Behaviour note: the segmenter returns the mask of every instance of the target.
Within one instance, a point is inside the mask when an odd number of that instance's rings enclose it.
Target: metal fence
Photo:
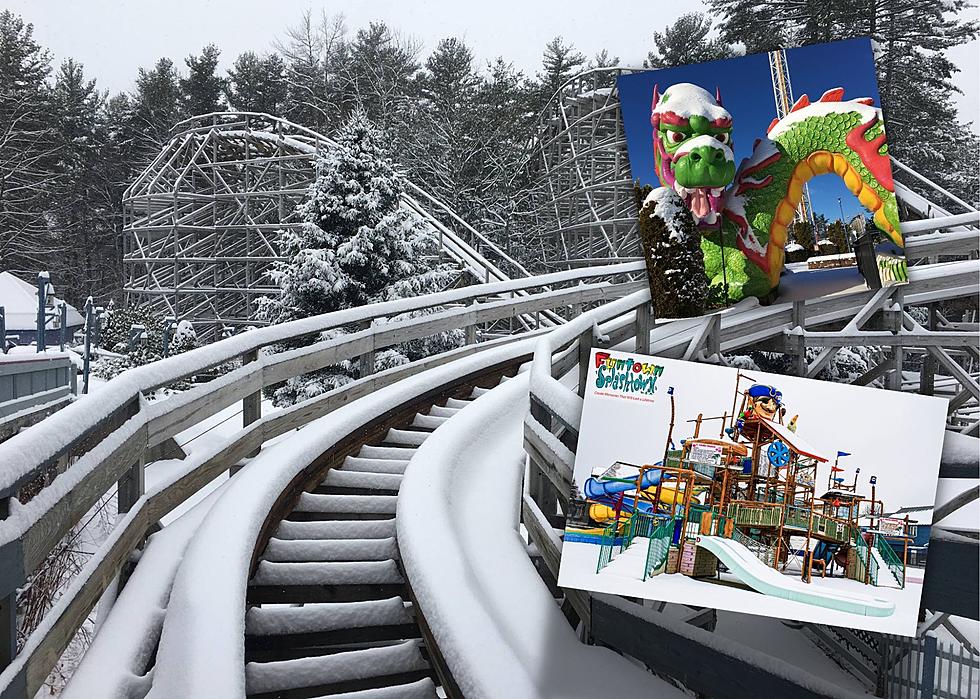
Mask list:
[[[659,521],[650,533],[646,560],[644,568],[643,581],[661,571],[667,562],[668,554],[674,528],[674,518],[659,518]]]
[[[938,639],[934,632],[930,632],[919,639],[886,635],[887,667],[885,671],[885,696],[891,699],[924,699],[928,697],[940,699],[973,699],[980,696],[980,655],[959,644],[948,643]]]

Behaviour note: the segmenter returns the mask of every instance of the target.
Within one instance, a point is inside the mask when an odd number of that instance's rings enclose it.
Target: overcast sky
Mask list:
[[[151,65],[161,56],[171,57],[182,67],[182,58],[213,42],[222,50],[225,68],[242,50],[270,50],[287,26],[294,25],[306,9],[344,14],[352,30],[379,19],[421,41],[428,50],[445,36],[463,36],[482,62],[501,54],[531,75],[539,68],[544,44],[558,34],[590,56],[605,47],[625,65],[640,65],[652,43],[652,33],[673,22],[681,13],[704,9],[699,0],[681,0],[635,3],[625,12],[599,0],[563,0],[559,2],[530,2],[526,0],[496,0],[492,2],[459,2],[455,0],[357,0],[318,2],[307,0],[7,0],[2,4],[34,24],[37,40],[52,51],[57,62],[70,55],[84,62],[88,74],[97,78],[101,87],[114,92],[131,89],[138,67]],[[980,104],[978,42],[958,48],[952,57],[963,69],[959,79],[966,94],[958,99],[964,119],[968,113],[976,123]],[[975,7],[968,16],[978,16]]]

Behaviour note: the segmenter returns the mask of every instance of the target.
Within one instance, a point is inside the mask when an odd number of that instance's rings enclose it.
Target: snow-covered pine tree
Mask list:
[[[187,78],[181,77],[178,81],[181,92],[181,104],[183,115],[187,117],[221,111],[221,97],[224,90],[226,81],[216,73],[220,57],[220,50],[212,43],[203,48],[200,56],[190,55],[183,60],[188,69]]]
[[[663,32],[653,32],[655,49],[649,52],[644,63],[645,68],[662,68],[691,63],[699,63],[730,58],[738,54],[731,44],[721,39],[710,37],[713,22],[705,15],[698,12],[682,14],[674,24],[665,28]]]
[[[435,264],[436,242],[418,218],[400,206],[402,181],[383,148],[384,137],[363,112],[358,109],[337,135],[338,147],[322,154],[317,164],[317,174],[299,211],[305,221],[301,228],[281,233],[281,253],[287,260],[275,264],[269,275],[282,288],[279,297],[260,299],[258,319],[278,323],[362,305],[430,293],[445,288],[455,274],[451,266]],[[294,379],[275,389],[272,396],[277,405],[286,405],[310,398],[357,378],[357,364],[347,362]],[[379,369],[395,366],[461,344],[462,331],[452,331],[430,339],[414,341],[378,354],[376,360]]]
[[[700,246],[701,236],[693,219],[680,198],[672,188],[660,187],[647,192],[649,187],[642,189],[637,187],[637,198],[640,202],[639,233],[645,256],[652,301],[659,317],[691,317],[704,314],[708,291],[708,283],[704,268],[703,254]]]

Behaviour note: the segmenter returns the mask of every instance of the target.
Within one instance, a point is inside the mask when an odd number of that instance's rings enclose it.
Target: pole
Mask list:
[[[59,305],[60,315],[60,335],[59,339],[60,343],[60,351],[64,352],[66,343],[67,323],[67,303],[62,300]]]
[[[45,324],[46,326],[46,294],[49,277],[47,272],[39,272],[37,276],[37,284],[38,288],[37,295],[38,302],[37,307],[36,334],[36,353],[44,353],[46,349]]]
[[[5,310],[4,306],[0,306],[0,354],[6,354],[6,338],[5,315]]]
[[[87,394],[89,390],[92,333],[93,327],[93,300],[91,296],[86,299],[85,308],[84,348],[83,363],[83,394]]]

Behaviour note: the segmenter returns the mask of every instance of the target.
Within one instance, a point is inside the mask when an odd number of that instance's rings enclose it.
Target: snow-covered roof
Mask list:
[[[790,431],[787,427],[763,418],[759,420],[764,423],[775,434],[795,451],[801,455],[815,459],[821,462],[826,462],[830,460],[822,454],[821,451],[811,446],[801,437],[794,432]]]
[[[37,289],[35,285],[23,280],[9,272],[1,272],[0,277],[0,304],[5,310],[5,324],[8,332],[36,330],[37,306]],[[81,314],[72,306],[68,303],[67,312],[67,322],[69,327],[84,325],[84,320]],[[52,318],[46,323],[46,328],[52,329],[58,326]]]
[[[790,242],[785,246],[784,250],[787,252],[793,252],[803,250],[803,246],[802,246],[795,242]]]

